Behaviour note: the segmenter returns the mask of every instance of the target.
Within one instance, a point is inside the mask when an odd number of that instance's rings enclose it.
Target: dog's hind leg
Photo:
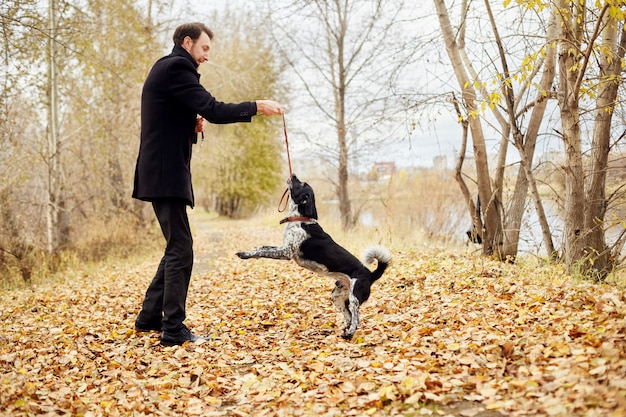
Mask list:
[[[352,321],[352,316],[349,309],[349,292],[350,284],[348,276],[344,274],[335,273],[328,275],[337,279],[336,283],[331,295],[331,298],[336,308],[342,313],[344,320],[344,325],[340,330],[345,330],[349,328]]]
[[[348,329],[342,334],[342,338],[347,339],[351,339],[356,331],[360,320],[359,313],[360,303],[358,299],[354,294],[354,287],[356,283],[357,279],[350,279],[350,290],[348,295],[349,303],[349,310],[351,317],[351,321]]]
[[[343,330],[349,328],[352,319],[350,311],[348,308],[348,290],[337,280],[336,285],[331,295],[333,303],[336,307],[342,314],[344,319],[344,324],[340,329]]]

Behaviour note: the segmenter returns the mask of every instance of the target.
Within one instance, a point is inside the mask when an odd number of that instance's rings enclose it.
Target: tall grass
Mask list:
[[[71,247],[60,250],[50,254],[42,250],[31,249],[20,253],[20,256],[15,256],[10,253],[5,253],[0,256],[0,290],[4,290],[37,285],[54,279],[55,275],[67,270],[85,266],[86,264],[109,260],[125,259],[149,251],[153,251],[161,241],[156,228],[139,227],[134,219],[128,218],[121,218],[112,222],[102,218],[92,218],[88,224],[81,227],[82,233],[74,239]]]
[[[471,220],[460,192],[451,171],[436,171],[423,169],[412,172],[401,171],[392,176],[370,180],[353,180],[350,190],[353,209],[356,215],[355,227],[348,231],[342,231],[338,204],[335,198],[332,184],[320,178],[302,179],[310,184],[315,190],[318,213],[322,225],[338,242],[347,244],[351,241],[360,241],[399,246],[444,245],[456,247],[465,243],[467,238],[465,233],[469,228]]]

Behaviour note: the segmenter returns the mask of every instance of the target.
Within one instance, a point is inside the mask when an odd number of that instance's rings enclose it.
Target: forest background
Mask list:
[[[74,264],[132,253],[147,246],[145,235],[156,232],[148,205],[130,199],[139,132],[139,105],[142,83],[153,62],[170,51],[172,29],[182,21],[203,20],[217,33],[210,62],[201,67],[202,83],[223,102],[273,97],[284,103],[294,171],[318,189],[320,212],[331,229],[377,235],[401,245],[429,242],[457,245],[479,240],[482,254],[509,262],[526,253],[565,264],[570,272],[598,279],[615,278],[624,256],[624,114],[622,109],[624,56],[624,4],[620,1],[588,3],[528,1],[427,3],[367,1],[212,2],[211,7],[193,2],[153,1],[9,1],[0,6],[2,51],[0,183],[0,270],[5,286],[45,279],[50,273]],[[252,124],[211,127],[194,151],[193,176],[200,209],[228,217],[279,216],[274,211],[288,175],[282,121],[256,118]]]

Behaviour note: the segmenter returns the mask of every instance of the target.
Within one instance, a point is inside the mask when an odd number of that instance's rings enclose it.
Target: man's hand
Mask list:
[[[205,125],[205,119],[201,117],[198,117],[196,120],[195,132],[198,133],[203,132]]]
[[[284,111],[282,107],[278,102],[270,100],[256,100],[257,108],[257,114],[261,114],[267,116],[283,115]]]

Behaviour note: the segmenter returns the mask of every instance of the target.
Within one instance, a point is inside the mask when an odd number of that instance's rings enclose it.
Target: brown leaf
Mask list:
[[[508,341],[504,341],[500,346],[502,350],[502,353],[503,357],[507,358],[511,358],[512,355],[514,350],[515,346],[512,342]]]

